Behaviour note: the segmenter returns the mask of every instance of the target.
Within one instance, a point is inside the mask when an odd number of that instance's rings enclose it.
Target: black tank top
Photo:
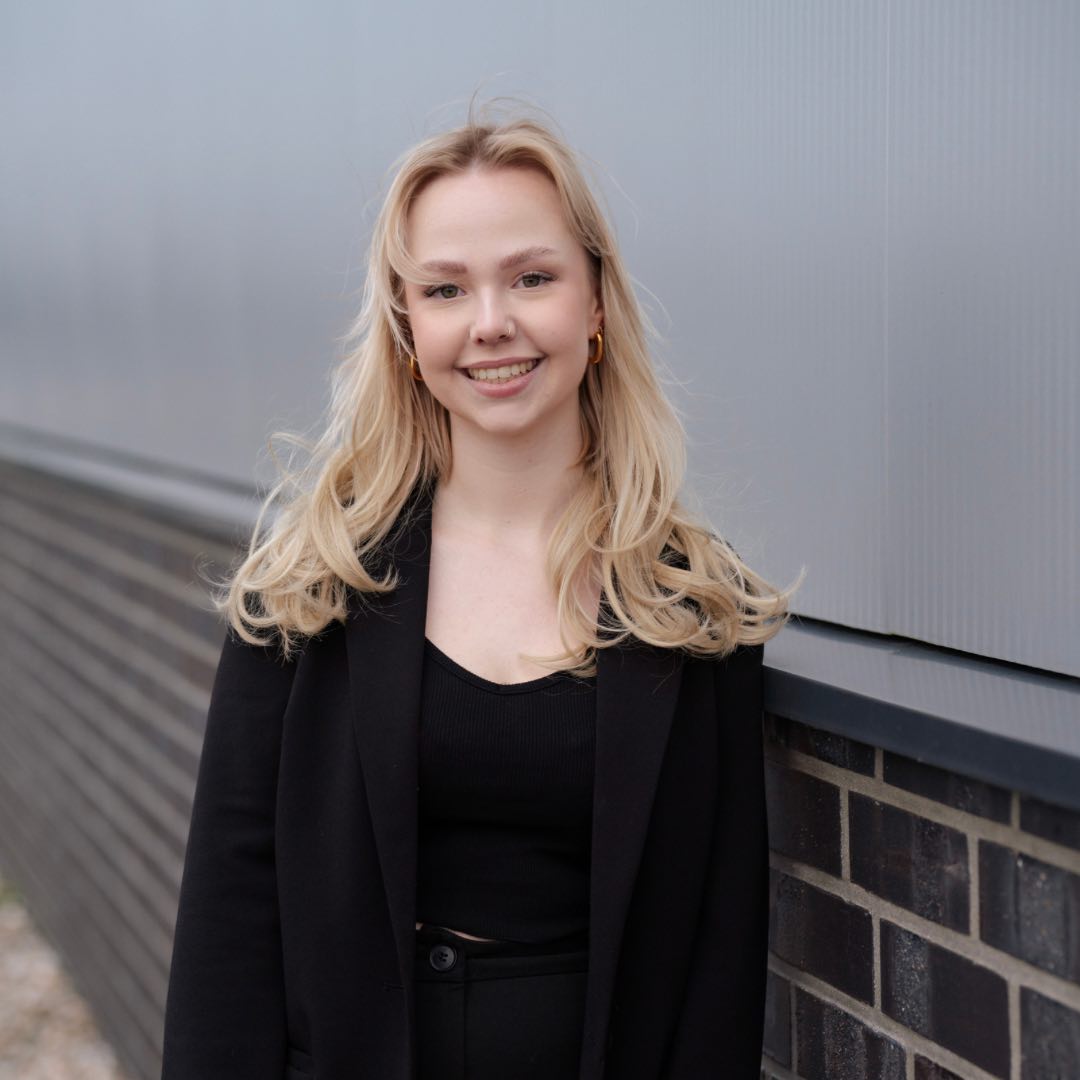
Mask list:
[[[496,683],[471,673],[425,639],[419,755],[419,820],[416,921],[449,927],[478,936],[533,944],[587,934],[595,740],[595,676],[583,679],[557,672],[510,686]]]

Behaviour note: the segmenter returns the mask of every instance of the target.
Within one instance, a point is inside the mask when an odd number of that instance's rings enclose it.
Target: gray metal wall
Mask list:
[[[810,569],[797,608],[804,614],[1075,675],[1080,674],[1080,421],[1080,220],[1078,205],[1080,8],[1073,0],[852,0],[641,3],[606,0],[585,5],[262,3],[8,5],[0,16],[0,81],[4,200],[0,215],[0,419],[232,479],[248,480],[269,430],[313,422],[325,398],[326,374],[357,297],[366,232],[389,160],[422,134],[460,120],[470,93],[525,95],[550,110],[596,163],[631,267],[667,341],[663,351],[693,443],[693,486],[744,556],[779,583]]]
[[[136,503],[0,461],[0,865],[7,881],[17,883],[36,924],[45,932],[132,1080],[160,1078],[164,1005],[184,853],[212,680],[224,633],[193,570],[197,562],[219,575],[234,554],[230,540],[154,516]],[[33,1072],[7,1071],[0,1061],[0,1076],[69,1076],[42,1065]],[[0,993],[0,1029],[4,1029],[6,999]]]

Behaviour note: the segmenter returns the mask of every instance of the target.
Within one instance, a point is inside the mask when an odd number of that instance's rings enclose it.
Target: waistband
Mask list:
[[[588,971],[588,932],[583,932],[551,942],[531,943],[508,941],[479,941],[463,938],[445,929],[425,924],[416,934],[416,946],[414,974],[418,981],[459,981]]]

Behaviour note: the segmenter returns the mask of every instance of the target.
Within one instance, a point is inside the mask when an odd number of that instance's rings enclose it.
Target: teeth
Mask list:
[[[496,368],[476,369],[466,369],[470,378],[485,381],[502,381],[530,371],[535,367],[538,361],[534,360],[523,363],[516,363]]]

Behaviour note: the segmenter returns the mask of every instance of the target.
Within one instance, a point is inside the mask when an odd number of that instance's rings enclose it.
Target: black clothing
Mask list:
[[[468,671],[426,639],[420,716],[417,920],[488,938],[531,943],[548,942],[587,930],[595,738],[595,682],[557,672],[517,684],[498,684]]]
[[[416,985],[418,1080],[578,1080],[587,980],[587,943],[569,940],[557,951],[543,945],[463,940],[443,930],[426,926],[418,931],[414,975]]]
[[[345,1077],[417,1080],[416,892],[419,728],[431,531],[430,491],[394,527],[386,549],[401,579],[392,593],[349,598],[348,617],[313,637],[285,664],[274,647],[251,647],[227,633],[211,696],[181,885],[164,1027],[164,1080],[338,1080]],[[763,753],[764,646],[741,646],[724,658],[704,658],[630,639],[598,650],[588,966],[579,1080],[758,1080],[764,1022],[769,903],[769,872]],[[602,596],[601,626],[614,618]]]

